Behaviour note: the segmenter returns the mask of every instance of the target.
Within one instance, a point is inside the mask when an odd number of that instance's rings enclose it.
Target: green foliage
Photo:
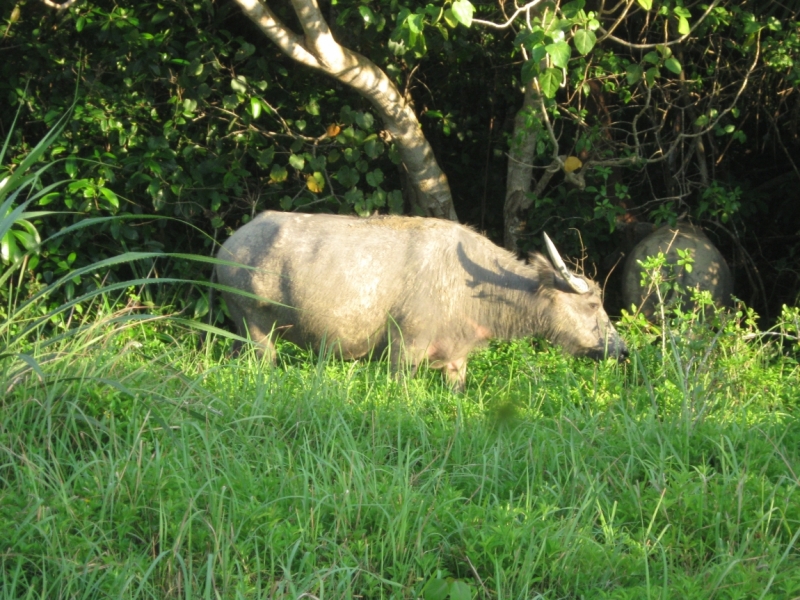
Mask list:
[[[525,220],[533,235],[546,223],[550,231],[579,227],[596,263],[612,243],[608,231],[624,211],[640,219],[671,220],[682,214],[735,226],[751,239],[768,220],[748,218],[771,207],[750,191],[761,182],[761,170],[747,183],[754,153],[785,173],[793,169],[761,154],[792,157],[792,104],[774,92],[797,85],[800,36],[794,13],[773,3],[724,3],[702,10],[683,2],[639,1],[600,15],[582,0],[543,3],[518,15],[511,29],[490,28],[485,22],[503,23],[512,14],[493,5],[460,0],[441,3],[337,1],[326,14],[337,40],[378,63],[423,116],[423,128],[450,180],[462,219],[477,224],[496,238],[503,227],[502,193],[511,122],[522,101],[520,88],[533,81],[542,98],[528,122],[537,136],[534,174],[538,180],[555,155],[580,158],[584,167],[571,179],[554,176],[533,201],[541,210]],[[133,3],[80,2],[58,13],[34,1],[4,8],[7,25],[0,46],[0,118],[5,134],[21,106],[20,122],[8,140],[6,167],[13,169],[67,108],[79,81],[74,119],[50,148],[48,159],[60,161],[43,176],[42,185],[68,179],[61,193],[37,200],[29,211],[54,211],[52,218],[28,215],[3,238],[2,255],[6,261],[47,238],[23,283],[32,292],[68,271],[105,259],[120,251],[174,251],[210,255],[216,242],[262,209],[368,213],[404,211],[398,155],[367,102],[354,93],[287,59],[231,3],[171,1]],[[123,215],[56,239],[51,234],[81,219]],[[272,7],[283,21],[298,30],[291,7],[279,3]],[[82,294],[95,284],[84,279],[64,288],[64,294]],[[136,275],[125,265],[108,274],[112,282]],[[162,214],[189,224],[142,218]],[[183,275],[162,264],[159,276]],[[197,300],[186,293],[187,309]]]
[[[214,253],[212,238],[220,238],[261,209],[274,208],[368,213],[376,209],[403,211],[391,142],[378,135],[378,123],[356,95],[322,87],[317,75],[296,69],[289,59],[282,60],[257,31],[250,30],[250,37],[232,34],[225,27],[248,30],[247,21],[234,5],[147,2],[114,7],[83,1],[58,14],[35,2],[21,6],[22,19],[10,26],[0,52],[20,56],[20,60],[1,60],[0,119],[7,127],[18,109],[22,125],[6,137],[8,166],[14,171],[35,139],[67,109],[76,85],[73,72],[81,73],[72,120],[52,142],[48,158],[56,162],[41,178],[42,187],[60,179],[68,181],[60,193],[39,198],[30,208],[48,207],[48,219],[41,210],[19,220],[2,242],[3,260],[12,260],[43,238],[47,238],[23,285],[29,295],[67,270],[83,267],[125,250]],[[96,222],[95,226],[53,240],[52,234],[83,219],[113,216],[123,218]],[[91,289],[93,282],[83,280],[65,288],[68,298]],[[110,280],[121,280],[132,275],[128,267],[117,267]],[[345,165],[358,175],[336,178]],[[164,215],[180,221],[148,219],[149,215]],[[161,276],[171,276],[170,265],[162,265]]]
[[[446,578],[438,578],[429,580],[422,591],[422,595],[425,600],[471,600],[474,596],[474,591],[468,583],[451,577]]]
[[[0,560],[0,583],[7,598],[25,597],[32,588],[77,598],[198,596],[296,598],[303,595],[459,599],[478,597],[641,597],[664,595],[692,598],[789,597],[798,591],[800,519],[796,473],[800,465],[796,382],[799,364],[754,329],[751,317],[743,314],[714,330],[692,315],[683,318],[680,332],[667,323],[668,353],[637,320],[622,323],[633,356],[629,365],[569,358],[556,349],[524,343],[496,344],[474,357],[466,395],[452,395],[437,374],[397,382],[384,363],[351,363],[315,358],[288,344],[279,345],[279,366],[264,365],[248,350],[236,360],[225,358],[224,344],[211,343],[199,350],[173,323],[131,323],[123,329],[98,323],[94,332],[60,341],[35,356],[37,371],[17,357],[0,356],[3,419],[0,425],[0,542],[6,550]],[[781,335],[797,335],[797,311],[787,310]]]

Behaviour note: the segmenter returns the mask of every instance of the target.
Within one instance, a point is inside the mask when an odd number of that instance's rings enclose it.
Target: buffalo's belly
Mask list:
[[[346,323],[326,320],[320,315],[307,315],[297,314],[295,318],[285,321],[276,324],[276,329],[282,337],[302,347],[310,347],[316,351],[326,349],[346,359],[354,359],[369,355],[375,352],[380,353],[385,348],[386,332],[387,328],[384,322],[377,326],[373,324],[370,328],[366,323],[355,321],[351,323]]]

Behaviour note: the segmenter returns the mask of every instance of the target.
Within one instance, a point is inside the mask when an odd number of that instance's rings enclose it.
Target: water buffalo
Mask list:
[[[275,333],[297,344],[317,349],[323,344],[332,345],[344,358],[355,358],[389,350],[394,367],[408,366],[412,374],[425,359],[431,367],[442,369],[454,388],[463,389],[468,353],[491,338],[508,339],[540,335],[578,356],[621,358],[628,353],[602,306],[600,291],[596,283],[569,272],[550,240],[546,239],[554,265],[540,254],[532,254],[527,265],[467,227],[439,219],[394,216],[358,217],[264,212],[235,232],[222,246],[217,258],[245,266],[216,265],[218,282],[251,295],[223,292],[227,306],[242,336],[247,334],[269,354],[274,352],[270,337]]]
[[[636,245],[627,258],[623,272],[623,299],[626,308],[639,307],[648,318],[652,318],[657,302],[655,291],[646,286],[641,287],[641,277],[643,269],[639,261],[664,252],[667,264],[674,267],[674,273],[664,273],[665,278],[669,278],[688,292],[678,296],[672,291],[665,300],[669,302],[680,300],[684,307],[689,309],[693,307],[688,290],[697,289],[710,291],[716,306],[730,305],[732,289],[732,278],[728,265],[719,251],[699,227],[686,223],[679,223],[677,227],[664,226],[651,233]],[[677,266],[678,250],[689,250],[694,261],[691,272],[681,266]]]

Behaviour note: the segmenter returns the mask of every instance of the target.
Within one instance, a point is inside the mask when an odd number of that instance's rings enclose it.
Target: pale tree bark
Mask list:
[[[303,29],[303,35],[294,32],[278,19],[264,0],[235,0],[244,12],[283,53],[299,63],[322,72],[351,87],[372,103],[382,120],[386,129],[397,145],[412,193],[406,195],[416,203],[411,209],[426,216],[457,220],[448,181],[438,164],[414,112],[396,86],[380,68],[364,56],[340,45],[334,38],[316,0],[290,0]]]
[[[532,167],[537,139],[537,131],[528,125],[530,117],[538,111],[539,102],[533,83],[526,84],[523,104],[515,118],[512,139],[508,156],[507,181],[504,209],[504,245],[507,249],[515,252],[518,248],[518,236],[525,228],[524,213],[530,206],[532,202],[529,196],[532,180]]]
[[[508,250],[518,251],[518,238],[526,229],[525,214],[535,198],[541,196],[554,175],[563,172],[566,182],[580,189],[585,188],[585,182],[581,171],[568,172],[565,168],[566,157],[558,154],[558,142],[545,110],[543,100],[533,80],[526,85],[522,106],[515,118],[507,172],[507,184],[504,208],[504,245]],[[536,187],[531,191],[533,179],[533,164],[539,132],[547,136],[553,148],[552,161],[542,172],[536,183]],[[538,128],[531,125],[533,119],[539,123]]]

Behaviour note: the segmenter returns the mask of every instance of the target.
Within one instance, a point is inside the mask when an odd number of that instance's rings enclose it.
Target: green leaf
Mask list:
[[[443,579],[432,579],[424,586],[422,593],[424,600],[445,600],[449,592],[450,587],[447,581]]]
[[[689,22],[685,17],[679,15],[678,20],[678,33],[681,35],[688,35],[691,29]]]
[[[246,79],[244,76],[238,76],[231,80],[231,87],[235,92],[243,94],[247,92]]]
[[[0,241],[0,260],[6,263],[14,262],[17,257],[20,254],[11,232],[8,232]]]
[[[335,175],[336,180],[345,188],[351,188],[357,184],[360,179],[360,176],[357,170],[349,166],[345,165],[339,169]]]
[[[756,21],[747,21],[744,25],[744,33],[747,35],[755,33],[759,31],[763,26],[762,24]]]
[[[275,183],[279,183],[284,181],[288,178],[288,173],[287,169],[283,166],[276,164],[274,164],[271,169],[270,174],[270,182]]]
[[[245,42],[243,42],[240,47],[237,51],[235,55],[234,60],[237,62],[241,61],[249,57],[254,54],[255,50],[255,45]]]
[[[111,206],[117,209],[119,208],[119,201],[117,196],[111,189],[104,187],[100,187],[99,190],[100,192]]]
[[[289,164],[293,167],[298,170],[302,170],[305,165],[305,160],[303,156],[295,154],[291,154],[289,158]]]
[[[360,112],[356,114],[355,120],[357,125],[363,129],[367,130],[371,129],[374,123],[374,118],[372,114],[368,112]]]
[[[387,194],[387,201],[390,213],[393,214],[403,214],[403,199],[402,192],[398,190],[393,190]]]
[[[648,11],[652,8],[652,4],[653,0],[637,0],[637,2],[644,10],[648,10]]]
[[[652,86],[655,81],[660,75],[660,71],[658,67],[651,67],[645,71],[645,78],[648,86]]]
[[[522,79],[523,83],[527,83],[532,80],[538,75],[539,71],[539,62],[531,59],[523,63],[522,72]]]
[[[539,77],[539,82],[542,93],[544,94],[546,98],[554,98],[558,90],[562,80],[562,73],[559,69],[551,68],[547,68]]]
[[[223,105],[225,109],[231,110],[235,109],[243,100],[238,94],[230,94],[223,97]]]
[[[596,36],[592,31],[581,29],[575,32],[574,38],[575,48],[581,55],[585,56],[592,50],[596,43]]]
[[[209,308],[208,298],[206,294],[201,294],[195,303],[194,308],[194,318],[197,319],[201,318],[207,314],[208,314]]]
[[[682,68],[680,62],[674,57],[670,57],[664,62],[664,66],[670,71],[677,75],[681,74]]]
[[[251,97],[250,101],[251,107],[251,112],[254,119],[258,119],[261,113],[262,106],[259,98],[255,97]]]
[[[371,210],[375,208],[381,208],[385,206],[387,194],[381,189],[378,189],[371,193],[367,199],[368,201],[368,210],[372,211]]]
[[[170,10],[162,9],[155,13],[152,18],[151,21],[152,24],[156,24],[161,22],[167,19],[170,15]]]
[[[637,83],[642,79],[643,71],[642,67],[637,64],[632,64],[627,67],[626,74],[627,81],[629,85],[633,85]]]
[[[66,160],[65,165],[65,170],[70,178],[76,178],[78,171],[75,157],[71,157]]]
[[[656,65],[659,63],[660,59],[658,53],[652,51],[645,54],[643,58],[644,61]]]
[[[546,48],[547,52],[550,56],[554,65],[560,68],[566,68],[568,65],[569,59],[571,55],[571,48],[568,43],[562,41],[547,45]]]
[[[471,25],[474,12],[474,7],[469,0],[455,0],[452,5],[452,12],[455,19],[466,27],[470,27]]]
[[[531,48],[535,46],[543,43],[545,36],[544,32],[541,30],[537,30],[532,32],[521,32],[515,37],[514,45],[527,48]]]
[[[375,16],[371,8],[365,5],[360,5],[358,9],[364,21],[367,26],[374,24],[376,20]]]
[[[274,158],[275,150],[275,146],[270,147],[261,151],[258,156],[257,163],[260,167],[264,168],[270,165]]]
[[[472,600],[472,591],[467,583],[463,581],[458,580],[451,582],[450,589],[450,600]]]
[[[308,158],[308,164],[311,170],[315,172],[319,172],[324,170],[327,162],[325,155],[321,155]]]
[[[444,19],[446,23],[449,27],[454,28],[458,26],[458,21],[455,16],[452,9],[449,8],[444,11]]]
[[[384,179],[384,175],[380,169],[376,169],[366,174],[366,180],[369,185],[373,187],[378,187],[382,183]]]
[[[406,21],[409,29],[413,34],[417,34],[421,33],[424,26],[423,20],[424,16],[423,14],[415,14],[413,15],[409,15]]]
[[[561,6],[561,12],[569,19],[573,19],[585,6],[585,0],[575,0],[568,2]]]
[[[373,134],[370,138],[365,141],[364,146],[364,151],[370,158],[374,159],[381,155],[383,151],[383,145],[381,141]]]

